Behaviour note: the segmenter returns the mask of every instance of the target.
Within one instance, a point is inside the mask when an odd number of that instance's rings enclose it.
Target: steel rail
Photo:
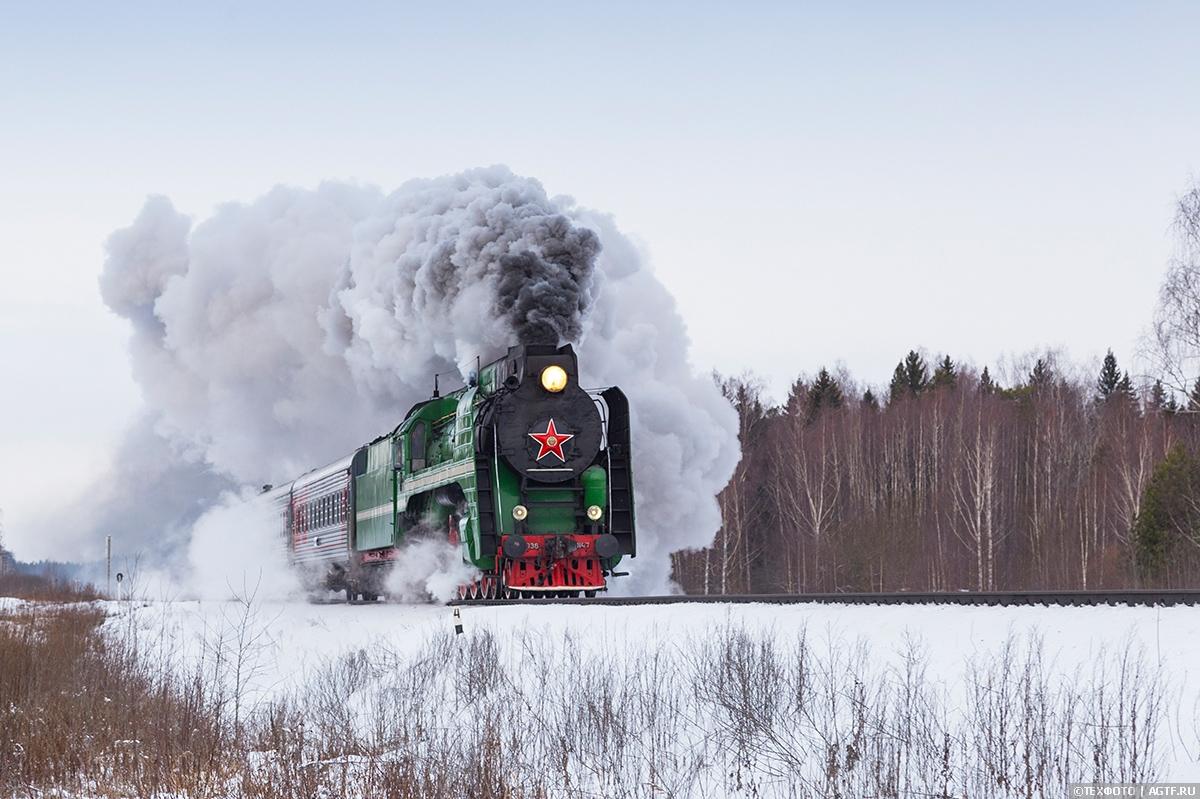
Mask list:
[[[1177,590],[1135,589],[1111,591],[1021,591],[897,592],[706,595],[628,596],[612,596],[589,598],[538,597],[532,596],[518,599],[456,600],[446,603],[453,606],[479,607],[486,606],[518,606],[522,607],[554,604],[616,606],[684,604],[689,603],[774,604],[920,605],[1043,606],[1120,606],[1167,607],[1179,605],[1192,606],[1200,604],[1200,590]]]

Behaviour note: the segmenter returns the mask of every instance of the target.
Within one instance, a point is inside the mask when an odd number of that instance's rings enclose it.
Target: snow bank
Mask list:
[[[560,795],[628,795],[629,787],[663,780],[677,796],[719,795],[736,788],[763,796],[788,796],[797,784],[824,792],[828,757],[842,765],[834,781],[843,795],[876,792],[879,764],[904,764],[894,776],[908,791],[982,796],[993,768],[1015,768],[1018,752],[1031,751],[1054,771],[1047,784],[1058,785],[1098,767],[1097,777],[1199,779],[1196,674],[1200,644],[1200,615],[1188,608],[1021,608],[706,604],[628,607],[532,605],[454,609],[441,606],[182,602],[109,605],[112,635],[135,635],[174,669],[223,678],[247,709],[285,698],[314,729],[352,730],[358,743],[385,759],[404,740],[404,757],[443,763],[468,760],[507,740],[510,774],[524,784],[574,785]],[[1129,715],[1137,716],[1143,739],[1126,729]],[[1134,749],[1142,759],[1134,772],[1124,772]]]
[[[1197,683],[1200,670],[1200,614],[1193,608],[1097,607],[1021,607],[709,604],[694,604],[618,607],[557,605],[458,608],[467,636],[485,628],[497,634],[511,629],[540,630],[551,636],[569,630],[577,633],[593,654],[621,646],[663,640],[688,640],[730,623],[777,639],[806,628],[811,635],[867,644],[880,663],[892,662],[915,641],[927,652],[931,676],[953,677],[970,657],[995,652],[1007,639],[1035,634],[1043,637],[1047,653],[1061,671],[1069,671],[1132,640],[1144,645],[1152,658],[1180,682]],[[346,653],[383,642],[398,652],[416,652],[431,637],[453,629],[455,607],[392,604],[360,605],[262,602],[253,607],[257,622],[267,629],[263,659],[270,664],[260,684],[277,691],[302,681],[314,666]],[[236,602],[192,601],[109,605],[114,626],[131,613],[136,625],[166,634],[186,664],[199,655],[199,641],[224,621],[243,612]]]

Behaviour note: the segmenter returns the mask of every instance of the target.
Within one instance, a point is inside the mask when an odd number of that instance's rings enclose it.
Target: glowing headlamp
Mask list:
[[[552,393],[558,393],[564,390],[568,382],[568,378],[567,374],[563,368],[557,365],[552,365],[545,368],[541,374],[541,383],[544,389]]]

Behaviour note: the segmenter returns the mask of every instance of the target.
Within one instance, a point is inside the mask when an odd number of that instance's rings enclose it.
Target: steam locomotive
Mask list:
[[[347,457],[266,493],[279,512],[290,560],[310,584],[345,593],[348,600],[376,599],[385,592],[388,569],[405,557],[406,544],[433,536],[459,547],[463,561],[476,567],[479,577],[458,588],[459,599],[511,599],[589,595],[604,590],[623,558],[636,556],[628,400],[618,387],[587,391],[579,385],[577,358],[571,346],[529,345],[511,347],[503,358],[480,368],[464,388],[441,396],[435,385],[433,397],[414,406],[397,428],[358,449]]]

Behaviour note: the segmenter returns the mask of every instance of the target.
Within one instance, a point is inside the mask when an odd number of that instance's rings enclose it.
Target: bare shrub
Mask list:
[[[296,687],[246,702],[244,671],[218,642],[257,641],[245,606],[224,615],[191,665],[152,651],[170,640],[121,618],[100,636],[101,610],[42,608],[10,612],[0,625],[0,705],[11,709],[0,731],[0,788],[15,795],[51,788],[141,796],[304,797],[568,797],[831,796],[1046,797],[1063,795],[1067,782],[1096,780],[1148,781],[1163,772],[1168,682],[1133,642],[1096,656],[1090,669],[1064,673],[1047,660],[1041,640],[1010,638],[1000,650],[974,658],[949,683],[930,677],[926,654],[917,640],[882,660],[863,644],[797,630],[768,632],[729,624],[689,640],[665,634],[623,644],[573,631],[522,628],[437,634],[399,648],[383,641],[324,662]]]
[[[307,707],[301,728],[312,737],[274,750],[307,753],[293,760],[283,784],[300,784],[306,771],[318,774],[322,788],[364,795],[419,785],[419,795],[610,797],[739,795],[756,796],[1059,796],[1069,781],[1099,779],[1150,780],[1159,773],[1164,677],[1147,666],[1135,645],[1102,657],[1090,678],[1059,674],[1046,665],[1040,640],[1011,640],[995,654],[968,663],[960,684],[942,685],[928,676],[924,650],[914,640],[887,666],[880,666],[867,647],[831,638],[816,644],[804,630],[784,637],[729,626],[682,645],[659,640],[637,649],[598,648],[575,634],[520,629],[502,637],[491,631],[433,638],[413,656],[373,651],[365,661],[386,666],[365,671],[361,651],[329,664],[312,682],[323,692],[340,685],[331,670],[360,675],[358,688],[332,704],[301,694],[288,700],[290,708]],[[404,712],[388,712],[397,701]]]

